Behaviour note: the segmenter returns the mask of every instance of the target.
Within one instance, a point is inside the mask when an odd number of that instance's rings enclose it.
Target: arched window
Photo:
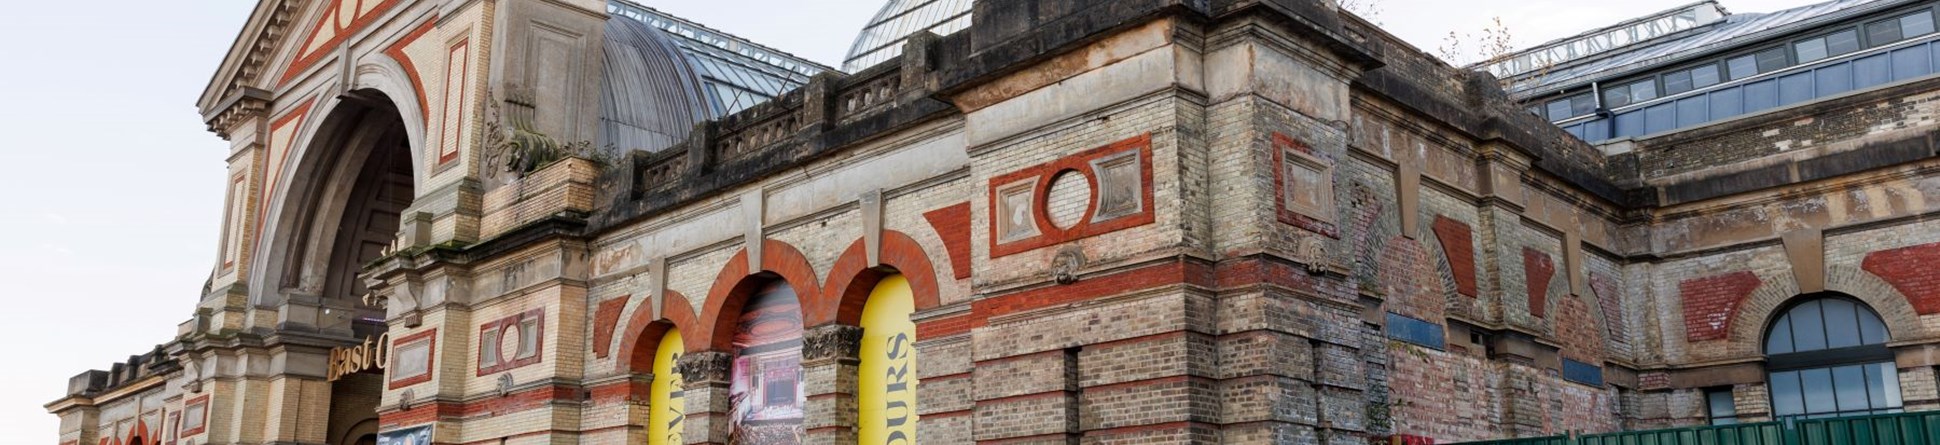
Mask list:
[[[1765,338],[1765,349],[1774,417],[1782,419],[1816,418],[1898,412],[1902,403],[1893,354],[1886,346],[1889,335],[1880,317],[1868,306],[1847,296],[1831,294],[1801,299],[1773,322]]]

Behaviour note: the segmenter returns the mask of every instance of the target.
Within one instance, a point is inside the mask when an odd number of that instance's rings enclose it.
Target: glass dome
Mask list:
[[[929,31],[940,36],[947,35],[966,29],[971,25],[973,0],[889,0],[858,36],[843,64],[843,70],[852,73],[863,70],[900,55],[907,37],[921,31]]]

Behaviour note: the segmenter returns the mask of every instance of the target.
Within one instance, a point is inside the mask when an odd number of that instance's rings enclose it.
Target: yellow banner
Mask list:
[[[652,370],[654,376],[650,388],[648,445],[683,445],[682,434],[684,428],[684,379],[674,368],[682,353],[683,343],[679,331],[670,328],[663,336],[655,354]]]
[[[906,279],[901,275],[893,275],[880,280],[865,304],[861,322],[864,333],[860,353],[859,388],[860,444],[871,445],[916,444],[916,389],[918,381],[916,372],[915,325],[910,318],[914,310],[913,295]]]

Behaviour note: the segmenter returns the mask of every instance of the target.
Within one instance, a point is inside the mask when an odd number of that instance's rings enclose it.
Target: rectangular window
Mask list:
[[[1925,10],[1892,19],[1871,23],[1866,26],[1866,30],[1868,42],[1871,46],[1879,46],[1894,43],[1907,38],[1928,34],[1934,32],[1934,23],[1931,13]]]
[[[1386,329],[1389,337],[1406,342],[1439,350],[1445,349],[1445,333],[1442,325],[1389,312],[1387,316],[1387,325]]]
[[[1787,67],[1787,55],[1784,47],[1775,47],[1731,58],[1726,61],[1727,74],[1731,80],[1745,79],[1761,74],[1775,71]]]
[[[1733,425],[1738,423],[1732,389],[1728,387],[1707,389],[1705,395],[1709,420],[1711,425]]]
[[[1726,63],[1728,75],[1733,79],[1742,79],[1752,77],[1759,74],[1755,55],[1745,55],[1727,59]]]
[[[1848,29],[1821,36],[1799,41],[1794,43],[1794,50],[1798,54],[1799,63],[1808,63],[1857,51],[1860,47],[1858,32],[1853,29]]]
[[[480,352],[479,365],[481,369],[486,369],[495,367],[500,363],[499,352],[501,341],[500,329],[495,326],[486,328],[480,336],[479,344]]]
[[[1573,116],[1582,116],[1591,114],[1595,112],[1597,108],[1597,104],[1594,96],[1590,94],[1586,93],[1573,96],[1569,99],[1571,103],[1571,111]]]
[[[1690,69],[1693,87],[1699,89],[1715,85],[1721,82],[1721,78],[1718,66],[1714,64],[1706,64]]]
[[[1548,102],[1546,107],[1548,119],[1554,121],[1566,119],[1576,116],[1571,112],[1571,101],[1566,98]]]
[[[1605,108],[1613,109],[1657,98],[1655,80],[1645,80],[1611,87],[1604,90]]]
[[[1601,387],[1604,383],[1603,374],[1601,368],[1595,365],[1566,358],[1563,362],[1563,376],[1566,380],[1587,385]]]
[[[519,336],[518,351],[514,360],[520,360],[529,359],[535,357],[538,351],[539,333],[538,319],[534,318],[525,318],[519,322]]]

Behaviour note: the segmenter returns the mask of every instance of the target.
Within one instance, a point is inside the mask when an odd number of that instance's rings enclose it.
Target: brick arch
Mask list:
[[[853,326],[858,325],[864,305],[875,286],[883,277],[899,273],[908,278],[917,311],[932,309],[941,306],[937,276],[929,256],[915,239],[904,233],[884,229],[881,240],[880,265],[868,265],[865,240],[858,239],[845,250],[831,268],[820,298],[811,306],[805,304],[805,324],[811,327],[829,323],[836,323]]]
[[[1885,281],[1852,265],[1828,265],[1825,290],[1850,296],[1863,302],[1880,315],[1887,327],[1889,341],[1927,337],[1928,332],[1920,321],[1910,301]],[[1739,307],[1730,322],[1727,352],[1730,358],[1746,358],[1763,356],[1763,341],[1766,328],[1778,314],[1778,310],[1794,299],[1801,297],[1793,274],[1789,270],[1761,276],[1763,283]]]
[[[1375,257],[1375,282],[1386,293],[1385,298],[1390,311],[1434,323],[1442,323],[1447,314],[1447,288],[1436,271],[1431,253],[1423,242],[1397,235],[1383,242]]]
[[[805,309],[819,303],[820,297],[819,281],[811,264],[797,248],[784,242],[775,240],[763,240],[761,270],[751,271],[748,267],[748,251],[744,248],[729,259],[710,288],[703,311],[699,316],[700,329],[684,337],[689,352],[730,350],[735,318],[739,316],[748,297],[770,279],[778,278],[788,283]],[[809,326],[805,318],[804,328]]]
[[[645,372],[651,369],[651,361],[662,336],[672,327],[685,333],[698,332],[702,328],[689,300],[676,291],[666,290],[663,295],[661,307],[656,311],[645,307],[651,300],[644,300],[629,318],[625,326],[631,334],[624,338],[619,347],[625,358],[616,365],[621,372]]]
[[[126,443],[130,444],[134,444],[139,440],[140,444],[151,445],[155,442],[149,438],[148,427],[143,420],[137,419],[135,423],[127,434],[127,438]]]
[[[1556,288],[1551,288],[1552,295],[1560,295],[1560,298],[1553,298],[1554,316],[1555,321],[1552,326],[1553,334],[1557,341],[1564,345],[1563,356],[1587,363],[1599,365],[1604,358],[1609,357],[1608,339],[1604,329],[1606,325],[1594,303],[1594,299],[1584,295],[1570,295],[1565,281],[1559,294]]]
[[[1418,240],[1426,252],[1433,265],[1436,277],[1440,282],[1444,303],[1443,307],[1445,316],[1461,316],[1473,319],[1481,319],[1477,306],[1478,299],[1463,294],[1461,281],[1457,277],[1455,269],[1440,233],[1424,228]]]

